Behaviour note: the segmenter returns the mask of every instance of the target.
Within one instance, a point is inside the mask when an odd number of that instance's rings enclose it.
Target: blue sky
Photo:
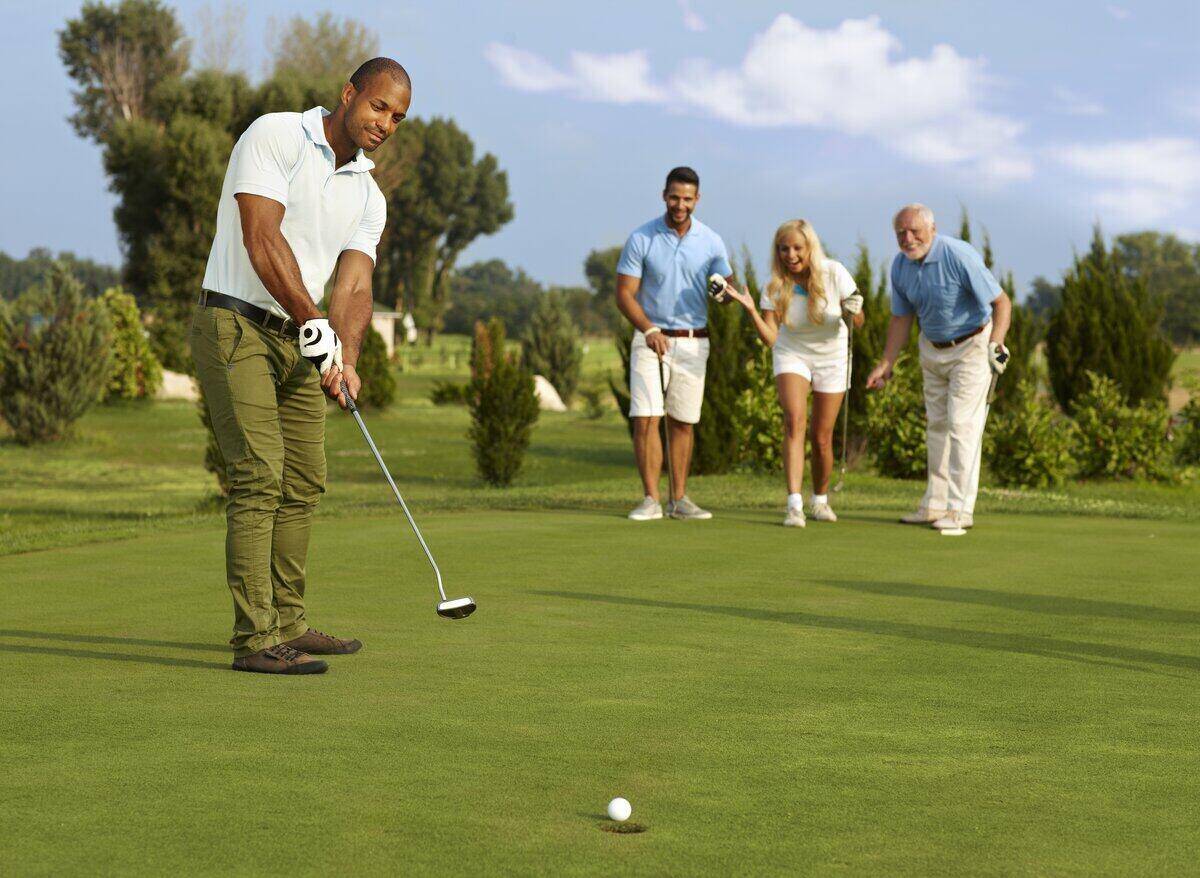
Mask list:
[[[956,230],[961,203],[990,231],[999,262],[1024,284],[1037,274],[1057,277],[1098,219],[1109,233],[1156,227],[1200,240],[1200,4],[1193,2],[831,3],[680,0],[580,4],[549,0],[443,3],[339,3],[336,11],[359,19],[380,33],[382,51],[405,63],[415,80],[414,115],[453,117],[507,169],[517,217],[503,231],[472,246],[463,260],[499,257],[548,283],[579,284],[588,250],[621,243],[632,228],[659,212],[662,177],[673,164],[691,164],[702,176],[700,216],[735,249],[748,244],[759,267],[765,265],[772,231],[783,220],[801,215],[813,221],[829,249],[847,258],[861,237],[880,260],[891,255],[890,215],[902,203],[919,199],[934,208],[944,232]],[[0,138],[0,250],[19,256],[38,244],[116,263],[121,258],[98,149],[71,132],[69,84],[56,54],[56,30],[79,9],[79,2],[0,2],[4,15],[0,75],[13,97]],[[329,2],[257,0],[245,4],[244,69],[253,75],[263,69],[269,20],[331,9]],[[226,3],[175,3],[183,25],[194,31],[203,7],[219,11]]]

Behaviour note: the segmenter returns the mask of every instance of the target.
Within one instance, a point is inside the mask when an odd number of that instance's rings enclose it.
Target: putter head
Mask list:
[[[452,619],[461,619],[466,617],[475,611],[476,605],[473,599],[469,597],[463,597],[439,602],[437,606],[437,613],[441,616]]]

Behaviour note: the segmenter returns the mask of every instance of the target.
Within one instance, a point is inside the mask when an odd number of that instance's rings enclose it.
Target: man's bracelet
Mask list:
[[[662,331],[660,327],[652,326],[644,332],[644,337],[648,338],[650,336],[654,334]]]

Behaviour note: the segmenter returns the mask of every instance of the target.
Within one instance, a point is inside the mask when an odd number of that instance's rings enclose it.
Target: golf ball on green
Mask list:
[[[610,818],[617,822],[624,822],[630,817],[632,810],[631,804],[624,798],[618,797],[611,800],[607,807],[607,813]]]

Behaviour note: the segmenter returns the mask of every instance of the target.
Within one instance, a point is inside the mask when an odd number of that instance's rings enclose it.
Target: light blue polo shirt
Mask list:
[[[653,324],[664,329],[692,329],[707,326],[707,285],[709,276],[715,272],[726,278],[733,274],[725,245],[719,235],[694,217],[687,233],[681,237],[660,216],[637,228],[629,237],[623,248],[617,268],[618,273],[642,279],[637,299]]]
[[[967,242],[937,234],[926,258],[919,261],[912,261],[902,253],[897,254],[891,268],[891,310],[893,315],[906,316],[916,313],[922,333],[932,341],[941,343],[958,338],[985,324],[991,318],[992,302],[1004,292],[977,251]]]

